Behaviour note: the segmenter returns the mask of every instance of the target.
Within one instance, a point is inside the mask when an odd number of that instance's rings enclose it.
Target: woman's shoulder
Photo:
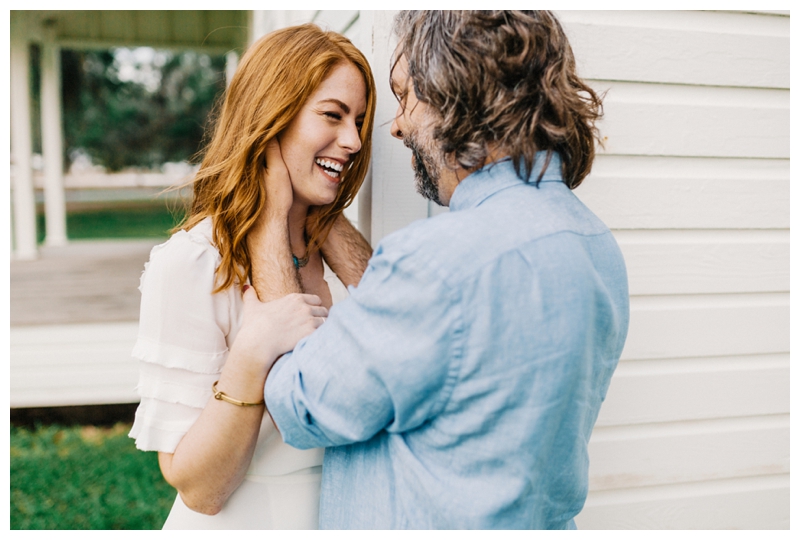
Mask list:
[[[140,281],[140,291],[144,292],[143,286],[145,282],[162,281],[175,284],[182,282],[208,282],[213,284],[214,274],[221,261],[221,256],[212,242],[212,234],[211,219],[207,218],[188,230],[180,230],[173,234],[167,241],[152,248],[149,259],[145,264]]]
[[[213,232],[211,218],[206,218],[188,230],[180,230],[176,232],[165,242],[154,247],[150,254],[150,261],[159,260],[190,262],[199,258],[212,257],[218,264],[221,257],[213,242]]]

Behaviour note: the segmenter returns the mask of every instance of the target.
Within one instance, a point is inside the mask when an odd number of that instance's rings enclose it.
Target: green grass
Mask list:
[[[141,203],[109,204],[95,208],[67,211],[67,234],[69,239],[133,238],[167,238],[170,230],[183,218],[183,209],[170,207],[165,202],[139,202]],[[37,216],[37,239],[40,243],[44,241],[45,231],[45,216],[40,212]]]
[[[12,427],[10,441],[10,529],[161,529],[177,494],[163,479],[158,466],[156,453],[138,451],[127,434],[131,424],[118,424],[112,428],[46,426],[33,429]]]

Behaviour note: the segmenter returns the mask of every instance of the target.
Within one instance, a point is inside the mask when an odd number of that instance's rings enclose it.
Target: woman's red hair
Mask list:
[[[222,258],[217,271],[215,292],[224,290],[236,283],[243,284],[250,274],[251,262],[246,239],[266,204],[266,188],[264,181],[267,143],[283,131],[295,117],[313,92],[338,64],[351,63],[363,74],[367,89],[365,117],[360,131],[361,149],[343,171],[338,195],[333,203],[310,209],[306,224],[310,253],[319,250],[336,218],[353,200],[367,173],[371,151],[371,139],[375,107],[375,85],[369,64],[363,54],[345,37],[309,23],[272,32],[253,44],[243,57],[226,93],[211,130],[213,134],[205,149],[200,168],[193,181],[193,200],[189,214],[177,229],[189,230],[208,216],[213,221],[213,241]]]

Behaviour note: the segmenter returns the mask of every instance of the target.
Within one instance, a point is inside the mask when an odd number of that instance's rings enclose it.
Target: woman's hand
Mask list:
[[[228,498],[241,483],[252,459],[264,411],[263,405],[242,407],[210,398],[200,417],[184,436],[173,454],[159,453],[159,464],[165,479],[178,490],[185,504],[195,511],[212,515],[219,512]],[[294,348],[298,341],[312,332],[323,323],[328,313],[317,296],[305,294],[293,294],[265,303],[259,301],[253,288],[249,287],[244,291],[243,322],[220,375],[216,389],[238,400],[258,404],[263,398],[263,391],[267,373],[278,356]]]
[[[293,349],[299,340],[311,333],[323,323],[329,312],[323,305],[320,298],[316,295],[295,293],[267,302],[260,302],[253,287],[245,285],[243,296],[243,317],[242,324],[233,346],[238,355],[252,359],[265,367],[265,375],[277,357]]]

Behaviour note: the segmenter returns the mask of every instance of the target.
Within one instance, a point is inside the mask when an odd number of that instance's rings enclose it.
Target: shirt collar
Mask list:
[[[506,188],[522,183],[527,181],[519,177],[514,169],[513,163],[510,158],[505,158],[489,164],[471,174],[462,180],[455,189],[449,205],[450,211],[456,211],[475,207],[492,195]],[[560,156],[554,152],[542,178],[542,181],[562,181]],[[537,179],[545,162],[547,152],[541,151],[536,154],[532,172],[529,178],[533,183]]]

